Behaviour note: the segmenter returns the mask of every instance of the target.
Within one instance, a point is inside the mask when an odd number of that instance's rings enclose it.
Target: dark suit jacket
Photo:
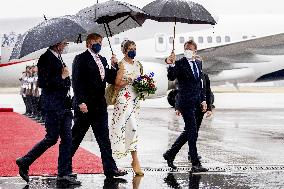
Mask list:
[[[105,57],[100,56],[100,59],[105,69],[105,77],[102,82],[100,74],[97,64],[88,50],[87,50],[81,54],[77,55],[74,60],[72,68],[72,83],[74,94],[75,104],[74,108],[78,109],[78,105],[82,103],[87,103],[88,109],[93,107],[105,108],[107,107],[104,95],[105,95],[106,82],[114,84],[117,72],[117,69],[109,69],[108,66],[107,61]]]
[[[63,110],[66,108],[65,105],[66,97],[71,84],[70,78],[62,79],[62,70],[63,66],[61,61],[49,50],[48,49],[45,53],[40,56],[37,66],[38,66],[38,82],[39,88],[42,88],[41,100],[41,108],[46,111],[51,110]]]
[[[176,109],[185,108],[189,108],[196,107],[196,105],[201,103],[203,100],[204,102],[206,97],[202,89],[201,79],[202,71],[202,62],[198,60],[195,60],[198,67],[199,73],[199,78],[195,79],[190,66],[187,59],[184,57],[179,60],[175,62],[175,66],[173,67],[169,67],[168,70],[168,79],[172,81],[176,79],[177,79],[178,83],[178,93],[176,97],[176,103],[175,107]]]
[[[210,111],[212,111],[212,93],[210,84],[210,80],[207,74],[203,73],[202,77],[203,83],[203,91],[206,95],[207,110]]]

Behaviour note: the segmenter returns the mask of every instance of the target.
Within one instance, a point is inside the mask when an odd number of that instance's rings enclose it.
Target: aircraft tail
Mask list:
[[[20,34],[16,34],[15,32],[12,32],[8,34],[4,34],[2,37],[1,44],[1,63],[8,63],[10,59],[11,54],[13,50],[13,48],[18,38],[19,36],[20,38]]]

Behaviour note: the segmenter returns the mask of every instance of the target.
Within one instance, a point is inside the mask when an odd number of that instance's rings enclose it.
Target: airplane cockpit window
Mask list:
[[[114,40],[115,44],[120,44],[120,42],[119,38],[115,38]]]
[[[244,34],[243,39],[247,39],[249,37],[245,35]]]
[[[213,41],[211,36],[208,36],[207,38],[207,42],[209,43],[213,43],[211,42]]]
[[[185,43],[185,38],[184,37],[181,37],[180,36],[179,41],[181,44]]]
[[[169,37],[169,43],[172,44],[173,42],[173,37]]]
[[[161,44],[165,43],[164,42],[164,41],[163,37],[159,37],[158,39],[158,43]]]
[[[203,37],[198,37],[198,43],[203,43]]]
[[[221,37],[219,36],[216,37],[216,42],[219,43],[221,43]]]
[[[230,36],[225,36],[225,42],[230,42]]]

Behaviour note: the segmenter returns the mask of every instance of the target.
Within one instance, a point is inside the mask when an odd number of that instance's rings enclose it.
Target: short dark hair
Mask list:
[[[100,39],[104,38],[99,34],[95,33],[92,33],[88,35],[86,39],[86,45],[88,45],[89,44],[91,40],[97,40],[98,38],[102,38]]]
[[[123,44],[122,51],[123,49],[123,53],[125,53],[127,51],[128,47],[132,45],[136,45],[134,41],[128,40]]]
[[[195,50],[197,50],[197,46],[196,42],[193,41],[195,40],[189,40],[185,42],[184,47],[189,44],[193,45],[195,48]]]

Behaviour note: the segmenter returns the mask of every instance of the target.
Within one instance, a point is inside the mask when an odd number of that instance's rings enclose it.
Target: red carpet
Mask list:
[[[36,122],[19,114],[12,112],[0,112],[0,176],[18,176],[18,168],[15,162],[16,158],[20,157],[27,153],[31,148],[45,136],[45,128]],[[80,147],[73,158],[73,171],[77,173],[102,173],[102,168],[101,159],[95,155],[87,151]],[[30,168],[30,175],[53,175],[57,174],[57,165],[58,151],[59,141],[57,144],[46,151],[39,159],[34,162]]]
[[[0,112],[13,112],[13,108],[0,108]]]

